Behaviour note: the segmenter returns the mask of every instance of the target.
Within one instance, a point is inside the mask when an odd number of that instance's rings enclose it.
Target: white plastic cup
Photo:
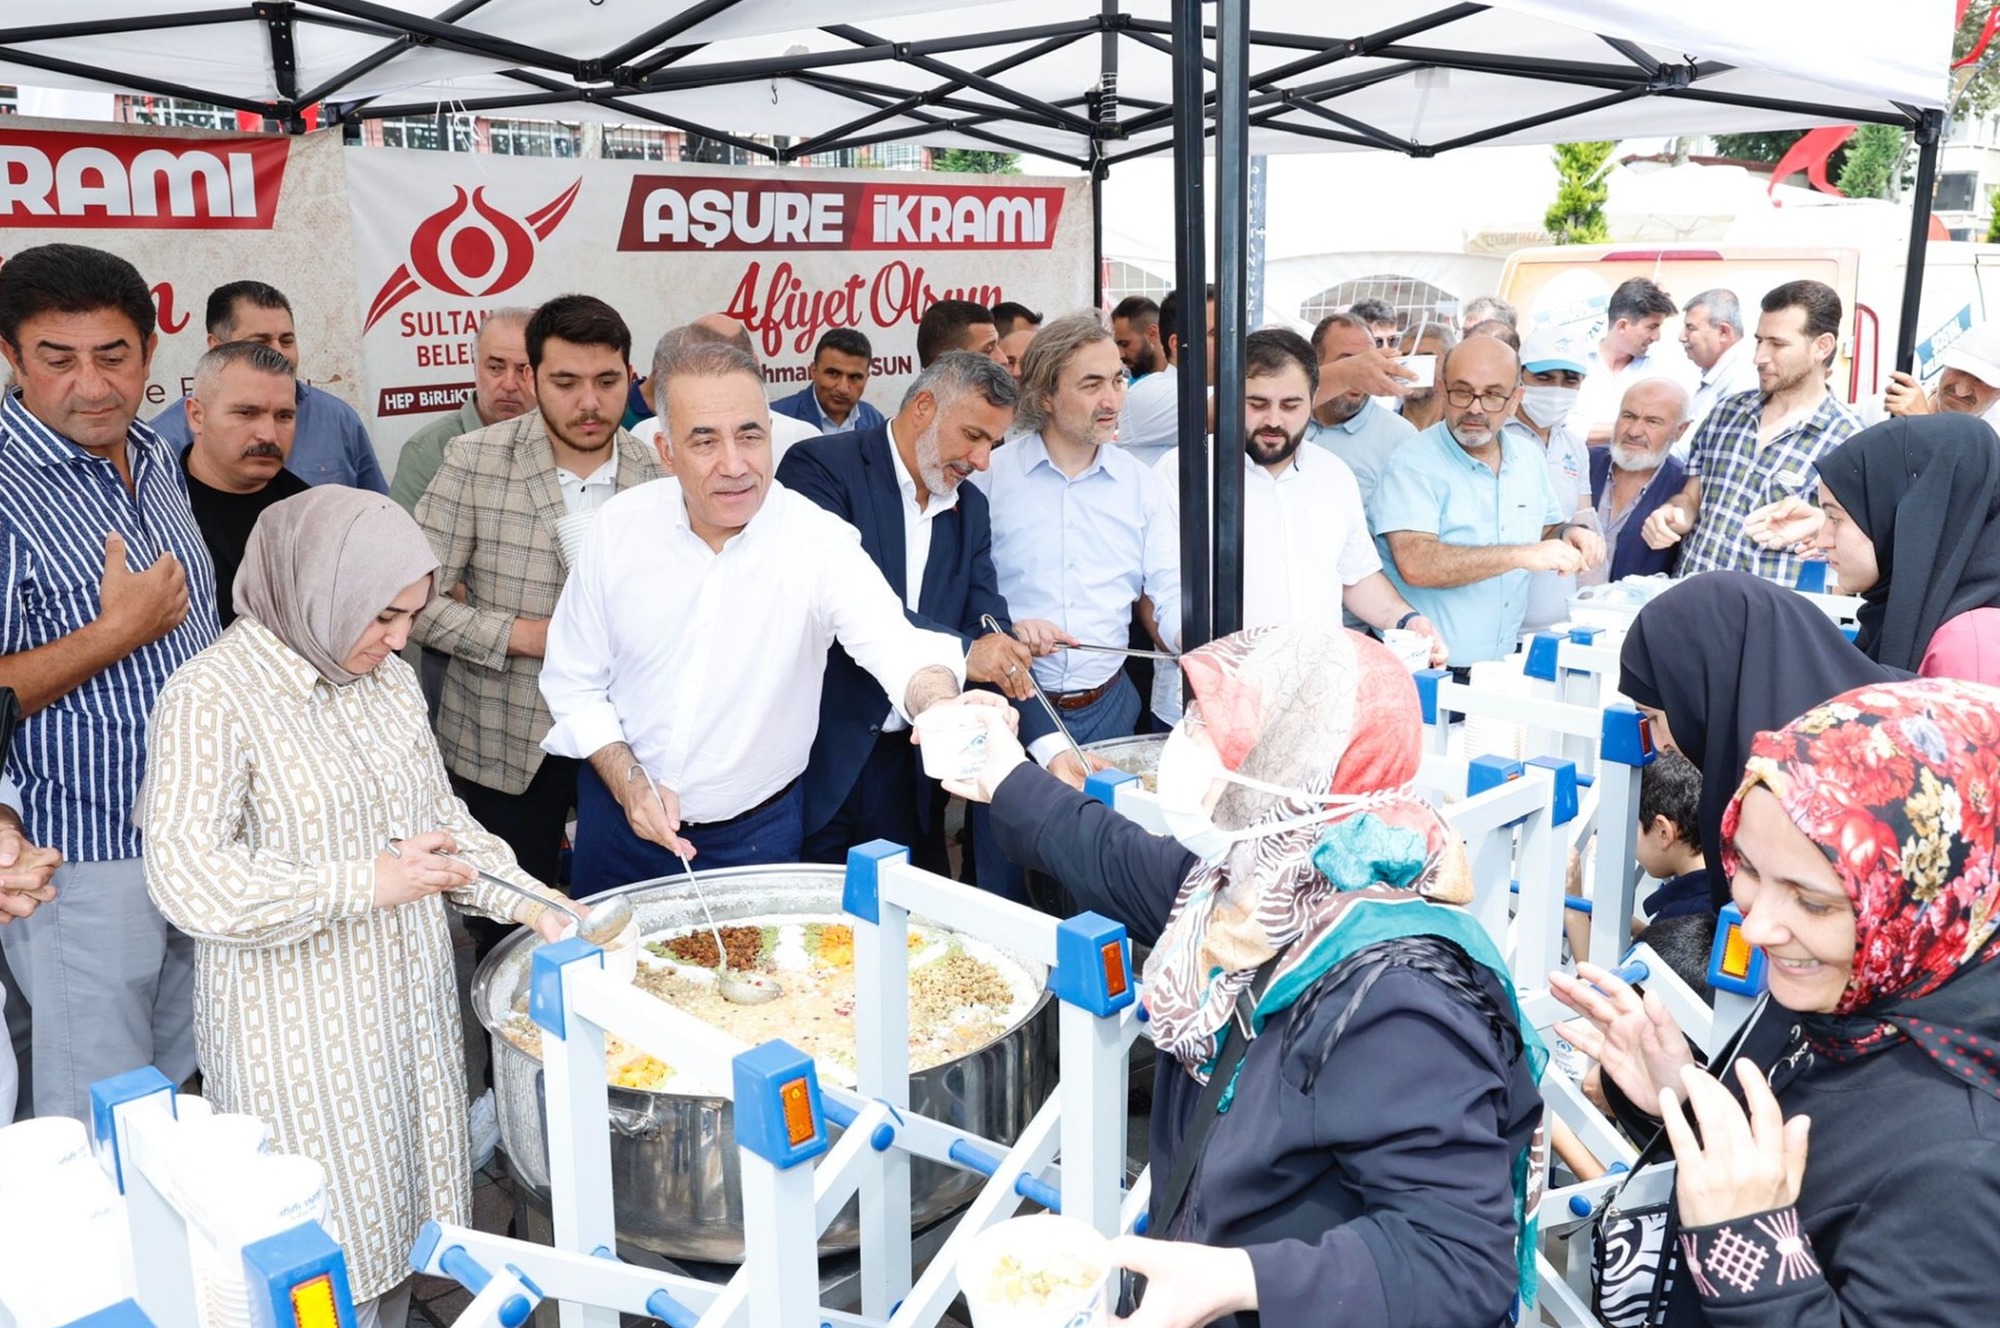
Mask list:
[[[601,946],[605,971],[620,981],[629,983],[636,979],[639,962],[640,940],[636,915],[617,936]],[[574,938],[578,923],[569,920],[559,934],[564,939]]]
[[[0,1128],[0,1193],[46,1184],[55,1173],[66,1172],[90,1162],[92,1157],[87,1129],[81,1122],[67,1117],[37,1117]]]
[[[1414,673],[1428,667],[1431,654],[1431,638],[1421,633],[1406,629],[1390,629],[1383,632],[1383,643],[1405,667]]]
[[[913,722],[919,736],[924,772],[928,777],[939,780],[969,780],[975,777],[984,764],[988,733],[984,719],[971,704],[946,702],[934,705],[919,714]]]
[[[1115,1272],[1107,1240],[1094,1229],[1077,1220],[1047,1213],[1005,1220],[973,1238],[959,1258],[956,1270],[959,1286],[970,1307],[974,1328],[1103,1328],[1110,1323]],[[1010,1258],[1029,1273],[1053,1273],[1072,1283],[1032,1301],[1009,1293],[1009,1275],[1001,1262]]]

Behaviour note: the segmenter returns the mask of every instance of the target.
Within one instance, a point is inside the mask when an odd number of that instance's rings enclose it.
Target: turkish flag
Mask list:
[[[1788,149],[1773,170],[1768,192],[1774,192],[1776,185],[1794,172],[1804,170],[1813,186],[1823,192],[1836,196],[1844,196],[1839,189],[1828,180],[1826,172],[1829,156],[1857,131],[1856,125],[1818,127],[1808,131]]]

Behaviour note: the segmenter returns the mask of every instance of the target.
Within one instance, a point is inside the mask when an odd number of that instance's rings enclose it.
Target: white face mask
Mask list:
[[[1171,835],[1206,866],[1218,865],[1234,844],[1341,819],[1367,809],[1403,799],[1410,790],[1401,788],[1356,795],[1306,793],[1257,780],[1229,770],[1211,744],[1196,743],[1183,728],[1175,727],[1162,749],[1156,772],[1156,792],[1163,819]],[[1224,830],[1213,823],[1207,797],[1217,781],[1223,781],[1291,800],[1324,804],[1322,811],[1234,830]]]
[[[1521,411],[1539,428],[1547,429],[1567,416],[1574,409],[1580,389],[1551,386],[1528,386],[1522,390]]]

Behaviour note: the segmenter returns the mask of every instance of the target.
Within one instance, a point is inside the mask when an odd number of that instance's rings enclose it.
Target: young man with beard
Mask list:
[[[1860,428],[1855,416],[1827,390],[1827,368],[1836,350],[1842,312],[1840,296],[1829,286],[1811,279],[1780,284],[1765,295],[1755,340],[1759,391],[1724,399],[1711,411],[1693,442],[1683,491],[1659,507],[1642,525],[1643,538],[1650,548],[1663,551],[1685,541],[1679,571],[1683,576],[1715,569],[1739,569],[1788,586],[1794,585],[1804,559],[1790,548],[1766,549],[1745,533],[1745,522],[1754,512],[1791,496],[1812,503],[1817,495],[1816,462]]]
[[[195,365],[192,394],[184,402],[192,440],[181,453],[191,507],[215,568],[218,620],[225,629],[234,619],[233,585],[251,531],[263,510],[310,487],[284,466],[293,446],[297,411],[294,370],[289,360],[276,350],[256,342],[227,342],[208,350]]]
[[[546,882],[555,882],[565,823],[576,794],[577,761],[544,752],[541,743],[553,724],[539,687],[549,625],[586,528],[612,497],[664,474],[656,457],[620,427],[628,377],[630,331],[614,309],[594,297],[566,294],[539,307],[526,324],[524,339],[537,405],[526,413],[453,440],[415,512],[440,561],[436,585],[464,585],[464,599],[439,594],[418,614],[412,636],[426,646],[450,655],[437,726],[438,741],[455,789],[474,817],[508,842],[524,871]],[[467,919],[476,938],[490,944],[491,933]]]
[[[1369,532],[1356,476],[1338,455],[1306,445],[1320,368],[1312,346],[1289,329],[1266,329],[1250,334],[1245,343],[1244,629],[1311,622],[1340,625],[1343,610],[1365,627],[1381,631],[1400,628],[1419,632],[1432,639],[1431,665],[1444,666],[1450,652],[1432,624],[1391,585]],[[1153,715],[1165,724],[1177,723],[1181,712],[1179,670],[1158,670],[1152,698]],[[1158,463],[1161,478],[1178,477],[1177,448]],[[1177,519],[1179,494],[1170,487]]]
[[[1689,428],[1690,403],[1686,391],[1669,379],[1650,379],[1630,387],[1622,400],[1611,447],[1593,450],[1590,460],[1592,494],[1600,527],[1611,549],[1611,559],[1579,577],[1581,584],[1600,584],[1626,577],[1671,573],[1678,549],[1651,550],[1641,535],[1644,524],[1653,511],[1682,490],[1686,465],[1672,452]]]
[[[1113,308],[1111,324],[1114,340],[1123,363],[1134,382],[1159,371],[1169,360],[1162,342],[1165,331],[1160,305],[1148,297],[1135,295],[1122,300]]]
[[[1358,486],[1363,505],[1367,502],[1392,451],[1417,433],[1414,427],[1395,412],[1383,408],[1365,392],[1348,392],[1328,398],[1312,409],[1305,426],[1304,438],[1342,459]],[[1314,329],[1311,346],[1317,357],[1312,377],[1316,386],[1321,366],[1368,354],[1379,348],[1370,325],[1354,313],[1336,313],[1323,318]]]
[[[1510,346],[1481,335],[1461,342],[1438,369],[1446,406],[1443,420],[1396,451],[1385,468],[1368,509],[1387,573],[1407,600],[1435,624],[1451,649],[1450,663],[1455,670],[1513,653],[1526,612],[1529,580],[1534,571],[1578,572],[1603,560],[1603,541],[1593,530],[1571,523],[1550,485],[1544,457],[1525,439],[1500,428],[1520,401],[1520,362]]]
[[[907,390],[897,414],[878,428],[837,435],[788,453],[777,469],[777,480],[855,526],[864,549],[901,600],[910,623],[959,638],[966,645],[966,681],[989,684],[1014,700],[1031,700],[1029,649],[1004,632],[1010,616],[999,591],[991,554],[991,529],[986,496],[962,481],[983,470],[1013,421],[1016,393],[1011,374],[985,357],[955,350],[934,361]],[[909,845],[917,865],[947,871],[936,782],[923,776],[905,722],[876,681],[838,644],[828,652],[817,730],[804,778],[804,861],[844,863],[849,847],[878,838]],[[990,633],[981,622],[989,614],[1004,630]]]

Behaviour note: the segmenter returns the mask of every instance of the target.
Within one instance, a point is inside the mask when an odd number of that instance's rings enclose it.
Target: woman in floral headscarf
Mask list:
[[[1135,939],[1155,945],[1146,972],[1151,1028],[1162,1058],[1152,1114],[1153,1238],[1120,1241],[1117,1261],[1150,1281],[1133,1325],[1440,1325],[1497,1328],[1532,1282],[1520,1265],[1533,1137],[1542,1112],[1535,1078],[1544,1054],[1530,1031],[1524,1038],[1502,960],[1477,923],[1462,910],[1469,879],[1462,845],[1407,787],[1419,763],[1420,718],[1410,674],[1378,643],[1339,628],[1295,626],[1239,633],[1182,658],[1196,698],[1165,747],[1158,780],[1177,838],[1158,838],[1033,766],[1002,727],[991,730],[986,768],[953,791],[991,802],[998,844],[1017,862],[1060,879],[1084,905],[1124,922]]]
[[[1686,1044],[1658,1004],[1589,966],[1556,992],[1586,1019],[1570,1026],[1629,1106],[1660,1110],[1678,1165],[1675,1209],[1679,1225],[1665,1324],[1950,1325],[1992,1322],[2000,1294],[2000,887],[1995,845],[2000,826],[2000,690],[1966,682],[1928,680],[1868,686],[1839,696],[1754,742],[1746,775],[1723,820],[1723,862],[1744,917],[1742,934],[1768,956],[1770,1001],[1752,1023],[1734,1066],[1715,1078],[1693,1066]]]

